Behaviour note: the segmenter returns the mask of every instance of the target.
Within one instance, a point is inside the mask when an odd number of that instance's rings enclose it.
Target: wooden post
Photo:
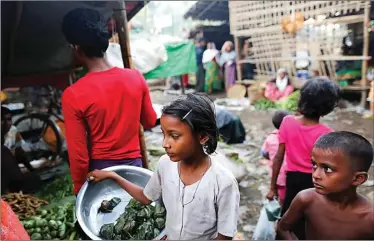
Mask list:
[[[114,16],[116,23],[116,27],[118,35],[124,67],[127,68],[133,68],[129,41],[129,35],[125,5],[125,1],[118,1],[119,9],[114,10]],[[143,167],[149,169],[149,164],[147,152],[144,135],[144,130],[141,124],[140,126],[139,131],[140,150],[141,149]]]
[[[237,37],[234,38],[234,43],[237,57],[236,57],[237,73],[237,80],[241,81],[242,79],[241,63],[240,65],[241,56],[240,58],[241,55],[240,52],[241,54],[239,43],[239,38]]]
[[[13,24],[9,42],[10,44],[8,52],[8,56],[7,63],[9,66],[6,67],[8,67],[11,65],[14,59],[15,47],[15,41],[17,36],[18,30],[20,24],[23,11],[23,2],[21,1],[15,3],[16,7],[15,14],[15,20]]]
[[[370,2],[368,1],[369,2],[365,2],[364,14],[363,29],[363,55],[364,57],[368,56],[369,52],[369,34],[368,30],[367,25],[370,20]],[[361,83],[362,90],[361,93],[361,101],[360,105],[364,108],[366,103],[367,93],[367,91],[365,87],[367,87],[367,78],[368,60],[364,59],[363,61],[362,59],[362,67],[361,76],[362,74]]]

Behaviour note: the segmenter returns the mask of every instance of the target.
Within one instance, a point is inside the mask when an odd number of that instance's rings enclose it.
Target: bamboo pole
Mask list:
[[[240,59],[241,61],[240,52],[241,54],[241,49],[239,43],[239,38],[237,37],[235,37],[234,42],[237,58],[236,64],[237,66],[237,80],[242,80],[242,73]]]
[[[369,52],[369,34],[367,24],[369,20],[370,22],[370,2],[365,2],[364,16],[363,27],[363,56],[368,56]],[[362,74],[361,83],[361,87],[363,87],[367,86],[367,77],[366,79],[367,74],[368,64],[368,60],[364,60],[362,61],[362,65],[361,76]],[[361,93],[361,101],[360,105],[364,108],[366,103],[367,94],[367,90],[362,90]]]
[[[121,51],[123,63],[125,68],[131,68],[133,67],[130,48],[129,41],[129,36],[128,25],[125,7],[125,1],[118,1],[119,9],[114,10],[114,16],[116,23],[116,27],[118,35],[120,47],[121,47]],[[141,124],[140,126],[139,131],[139,139],[142,158],[142,163],[144,168],[149,168],[149,164],[147,152],[144,135],[144,130]]]

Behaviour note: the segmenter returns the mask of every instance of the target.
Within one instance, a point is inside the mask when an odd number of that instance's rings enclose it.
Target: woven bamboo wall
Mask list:
[[[252,53],[251,59],[252,63],[256,64],[256,69],[258,75],[273,75],[279,67],[285,67],[290,71],[291,75],[295,75],[296,71],[295,62],[295,56],[297,51],[308,51],[310,56],[313,60],[312,66],[317,69],[324,75],[330,73],[330,77],[334,78],[336,61],[342,55],[339,51],[342,46],[343,38],[347,33],[346,23],[358,22],[363,21],[363,10],[366,4],[370,4],[370,1],[229,1],[230,17],[230,25],[231,33],[236,37],[244,37],[249,38],[252,43],[252,48],[250,49]],[[294,13],[295,12],[300,12],[304,14],[305,20],[313,17],[314,23],[308,21],[304,23],[304,27],[295,34],[284,33],[281,26],[281,19]],[[340,23],[337,19],[341,15],[345,15],[344,22]],[[328,18],[333,16],[337,18]]]

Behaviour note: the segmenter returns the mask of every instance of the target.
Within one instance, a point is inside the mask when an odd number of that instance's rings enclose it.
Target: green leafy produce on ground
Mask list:
[[[257,110],[266,110],[271,109],[276,107],[276,104],[272,101],[268,99],[262,98],[264,99],[261,99],[257,101],[256,101],[254,105]]]
[[[280,100],[276,103],[276,107],[280,109],[289,110],[287,111],[295,112],[297,111],[298,103],[300,95],[300,91],[295,91],[287,97]]]
[[[101,228],[100,233],[101,238],[108,240],[151,240],[158,236],[165,226],[166,210],[163,206],[159,204],[154,205],[143,205],[139,202],[132,198],[125,209],[125,212],[117,219],[115,223],[104,224]]]
[[[76,220],[75,213],[75,203],[73,199],[71,201],[63,205],[57,205],[48,209],[38,209],[37,215],[24,220],[21,222],[30,236],[31,240],[45,240],[49,239],[68,240],[76,240],[81,239],[76,232],[75,227]]]
[[[73,195],[73,183],[70,175],[68,174],[64,176],[60,176],[56,178],[51,182],[46,185],[43,189],[43,190],[36,194],[39,198],[41,198],[50,202],[57,201],[58,201],[66,197]]]

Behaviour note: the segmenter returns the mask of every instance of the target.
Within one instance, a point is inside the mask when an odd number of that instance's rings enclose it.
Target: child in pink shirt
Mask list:
[[[277,186],[276,184],[284,158],[287,160],[286,193],[282,209],[281,216],[287,211],[293,199],[300,191],[314,187],[312,179],[312,173],[313,167],[311,158],[313,146],[319,137],[325,134],[333,131],[331,128],[319,123],[320,117],[324,116],[332,112],[337,105],[339,98],[339,87],[332,81],[326,78],[318,78],[309,80],[301,89],[298,105],[298,112],[302,115],[298,116],[288,116],[284,118],[279,131],[279,145],[277,153],[274,159],[273,170],[270,190],[266,198],[273,199],[277,192]],[[301,221],[292,230],[299,239],[305,239],[305,221]]]
[[[273,161],[278,149],[279,143],[279,129],[283,120],[286,116],[290,114],[288,111],[280,110],[281,111],[276,111],[272,118],[272,123],[276,129],[267,137],[264,143],[261,151],[263,156],[264,157],[270,160],[268,164],[270,168],[270,174],[272,172]],[[278,202],[282,205],[284,200],[286,188],[286,166],[287,168],[286,160],[284,160],[280,170],[280,172],[276,183],[278,192]]]

